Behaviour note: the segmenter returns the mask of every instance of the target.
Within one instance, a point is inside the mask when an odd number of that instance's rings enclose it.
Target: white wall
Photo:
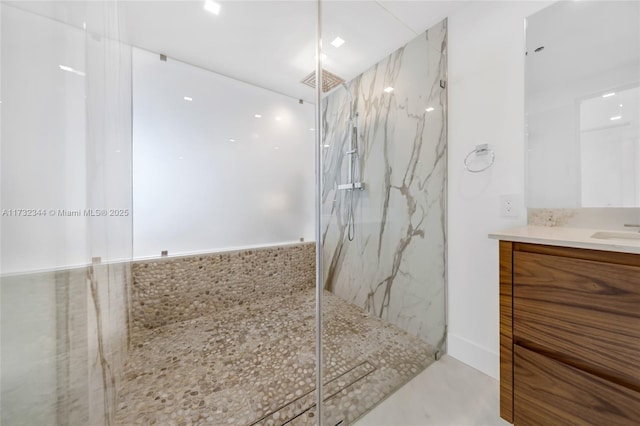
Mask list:
[[[2,25],[2,146],[0,213],[2,228],[0,268],[3,274],[53,269],[89,264],[92,257],[100,257],[103,261],[124,260],[131,257],[131,186],[131,109],[130,48],[116,42],[87,35],[83,30],[3,4]],[[45,214],[27,217],[13,213],[14,209],[31,209]],[[89,217],[84,214],[86,209],[107,211],[107,216]],[[111,210],[128,210],[127,216],[110,215]],[[80,212],[79,216],[62,216],[61,210]],[[74,72],[65,71],[61,66],[72,68]],[[89,21],[90,27],[99,25]]]
[[[480,2],[460,9],[449,17],[449,164],[448,217],[448,313],[449,319],[448,352],[452,356],[494,377],[499,376],[499,349],[498,242],[486,238],[489,232],[526,224],[524,205],[520,205],[520,216],[514,219],[502,218],[499,212],[499,195],[504,194],[524,194],[524,18],[549,4],[545,2]],[[461,163],[467,154],[477,143],[488,143],[497,156],[494,166],[485,173],[472,174],[465,171]]]
[[[313,162],[314,106],[279,94],[244,83],[175,60],[161,61],[158,55],[134,48],[133,60],[134,214],[134,258],[159,256],[164,249],[171,255],[211,251],[235,247],[253,246],[313,239],[314,166]]]
[[[126,261],[131,259],[133,247],[132,241],[133,229],[132,193],[133,189],[132,158],[131,47],[127,45],[105,38],[86,37],[86,63],[88,80],[86,105],[87,123],[87,206],[92,209],[107,210],[107,216],[90,217],[88,225],[89,250],[92,258],[99,257],[104,261]],[[89,24],[98,27],[118,26],[107,15],[108,11],[116,7],[104,2],[104,9]]]
[[[43,209],[48,215],[30,217],[5,215],[1,216],[2,230],[2,257],[0,267],[3,273],[52,268],[86,263],[89,257],[87,239],[87,219],[83,217],[54,217],[50,210],[87,208],[86,197],[85,94],[86,77],[60,69],[60,64],[85,73],[85,37],[83,31],[10,7],[3,5],[2,20],[2,130],[1,209]]]

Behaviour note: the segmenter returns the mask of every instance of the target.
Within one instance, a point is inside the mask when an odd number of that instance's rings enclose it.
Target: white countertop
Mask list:
[[[598,229],[534,226],[526,226],[517,228],[497,232],[489,234],[489,238],[506,241],[549,245],[628,253],[633,253],[640,254],[640,240],[610,239],[603,239],[593,238],[592,235],[597,232],[613,232],[625,234],[633,234],[633,232],[610,231]]]

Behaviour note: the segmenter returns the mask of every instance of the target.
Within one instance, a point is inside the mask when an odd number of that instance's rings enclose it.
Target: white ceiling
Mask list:
[[[116,38],[126,43],[182,61],[268,89],[314,103],[315,91],[299,82],[314,69],[314,44],[316,21],[316,1],[221,1],[222,8],[218,16],[205,11],[203,1],[120,1],[116,3],[94,2],[20,2],[17,6],[80,28],[87,21],[87,29]],[[446,1],[366,1],[326,1],[322,3],[322,26],[324,51],[327,57],[324,61],[323,67],[348,81],[447,16],[454,10],[464,6],[464,2]],[[337,35],[345,40],[344,45],[338,49],[329,44]]]
[[[590,75],[594,76],[628,67],[636,67],[636,82],[640,77],[640,23],[640,1],[591,1],[579,2],[573,1],[556,3],[527,18],[526,42],[527,58],[527,83],[529,93],[535,93],[566,85],[570,82],[578,81]],[[538,47],[545,47],[540,52],[534,52]]]

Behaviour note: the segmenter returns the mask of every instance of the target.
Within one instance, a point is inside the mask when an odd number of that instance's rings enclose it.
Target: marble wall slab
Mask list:
[[[89,365],[89,425],[114,425],[117,400],[117,394],[124,371],[124,367],[131,344],[131,323],[130,316],[132,273],[131,263],[95,264],[88,268],[86,297],[87,305],[87,315],[88,345],[87,350]]]
[[[624,227],[625,224],[631,224],[640,225],[640,208],[577,208],[573,209],[557,208],[527,208],[527,220],[529,225],[556,227],[591,228],[595,229],[618,230],[632,231],[638,228],[632,228]]]
[[[351,207],[350,192],[336,189],[339,184],[347,183],[348,149],[347,129],[349,102],[345,91],[339,87],[322,101],[324,159],[322,235],[325,288],[345,299],[421,338],[435,347],[443,347],[445,332],[445,299],[447,116],[446,90],[440,82],[446,80],[447,52],[447,24],[446,19],[408,43],[347,84],[353,96],[357,113],[359,168],[361,180],[366,185],[365,190],[353,193],[353,212],[355,219],[355,236],[351,242],[348,238],[348,212]],[[383,90],[389,87],[394,89],[389,93]]]
[[[200,317],[263,298],[286,297],[293,292],[315,287],[315,243],[303,243],[291,245],[249,249],[227,252],[133,262],[132,323],[134,338],[145,330]]]
[[[89,285],[88,279],[89,267],[55,272],[55,297],[56,325],[55,338],[57,346],[55,368],[57,380],[56,389],[57,398],[56,405],[56,424],[81,424],[89,422],[90,400],[89,384],[91,375],[88,349],[90,332],[88,317],[90,310],[90,306],[87,300]],[[97,333],[91,333],[93,339]],[[48,285],[46,279],[43,284]]]
[[[1,306],[0,313],[1,340],[0,403],[1,424],[12,425],[56,424],[58,396],[56,389],[57,385],[56,359],[59,349],[56,340],[57,319],[56,312],[56,273],[45,273],[18,275],[0,278]]]
[[[95,265],[70,269],[4,276],[0,279],[2,344],[2,368],[0,382],[2,423],[13,425],[55,424],[60,425],[113,425],[116,406],[116,392],[123,369],[129,345],[129,298],[131,278],[131,265],[127,263]]]

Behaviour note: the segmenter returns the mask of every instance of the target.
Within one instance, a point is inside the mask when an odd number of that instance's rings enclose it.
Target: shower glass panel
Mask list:
[[[307,407],[295,403],[314,389],[314,331],[313,312],[314,290],[314,242],[303,242],[311,239],[313,191],[313,105],[182,61],[170,56],[133,48],[133,81],[134,211],[134,247],[133,340],[142,347],[131,352],[128,373],[135,378],[123,387],[119,398],[126,408],[119,412],[119,422],[129,424],[142,415],[146,422],[161,421],[167,401],[175,400],[166,414],[170,416],[187,407],[193,410],[184,418],[196,423],[206,414],[206,424],[264,424],[293,417]],[[156,373],[143,380],[137,378],[149,371],[151,365]],[[158,257],[163,250],[168,250],[167,258]],[[146,396],[149,391],[154,392],[154,400]]]
[[[224,249],[261,246],[313,240],[313,150],[314,104],[257,87],[172,58],[161,60],[159,54],[135,48],[133,52],[134,154],[134,257],[139,258],[158,256],[165,249],[171,254],[186,254]]]
[[[2,218],[1,297],[1,422],[14,425],[240,424],[315,424],[315,295],[314,186],[315,91],[303,81],[314,69],[316,7],[313,2],[219,2],[205,1],[1,2],[1,17]]]
[[[323,96],[320,106],[322,115],[322,187],[323,357],[323,425],[351,424],[435,361],[445,350],[445,293],[447,113],[446,93],[447,37],[447,20],[433,20],[423,7],[430,2],[337,2],[322,2]]]
[[[74,4],[51,2],[1,3],[1,87],[2,189],[0,200],[2,216],[0,295],[1,299],[1,423],[6,424],[114,424],[117,393],[129,344],[129,288],[131,281],[132,234],[130,49],[117,41],[117,6],[113,3]]]

